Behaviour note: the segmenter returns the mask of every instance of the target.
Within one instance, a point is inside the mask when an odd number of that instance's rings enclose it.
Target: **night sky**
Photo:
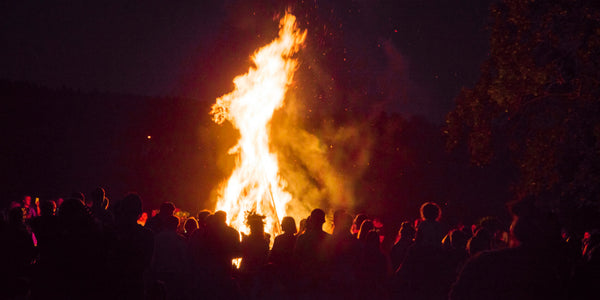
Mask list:
[[[0,47],[0,79],[32,82],[53,88],[67,87],[84,91],[97,91],[156,96],[210,97],[228,92],[232,77],[247,69],[249,56],[255,48],[269,41],[273,36],[261,31],[275,30],[274,14],[286,6],[282,1],[151,1],[5,1],[1,6]],[[453,99],[461,86],[472,86],[478,77],[479,67],[488,52],[488,9],[493,0],[443,1],[402,1],[384,1],[291,1],[292,10],[311,33],[319,34],[322,43],[342,49],[350,56],[366,57],[379,62],[345,66],[357,73],[393,74],[395,83],[403,86],[402,95],[387,103],[385,109],[411,114],[424,115],[434,122],[442,121],[445,114],[452,107]],[[334,65],[327,71],[338,77],[341,67]],[[391,90],[383,90],[381,94],[392,94]],[[218,89],[207,93],[217,83]]]

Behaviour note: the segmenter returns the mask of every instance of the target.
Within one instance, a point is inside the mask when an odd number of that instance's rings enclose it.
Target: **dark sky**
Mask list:
[[[224,1],[202,0],[162,1],[156,0],[134,1],[4,1],[0,6],[0,79],[30,81],[53,88],[64,86],[85,91],[103,91],[155,96],[183,96],[197,98],[227,93],[230,88],[222,85],[247,68],[248,57],[255,48],[272,38],[267,31],[276,29],[273,13],[282,7],[282,1]],[[478,76],[479,66],[488,52],[488,8],[492,0],[434,1],[422,0],[364,1],[296,1],[292,9],[309,31],[321,36],[308,41],[314,43],[311,47],[337,47],[349,56],[349,64],[324,66],[332,76],[341,76],[341,68],[347,68],[346,74],[367,74],[390,81],[392,86],[401,85],[401,96],[391,95],[398,91],[387,86],[374,88],[388,99],[386,109],[411,114],[421,114],[434,121],[441,121],[445,113],[452,107],[453,99],[461,86],[472,86]],[[203,89],[214,88],[215,82],[220,84],[220,90],[204,94]]]

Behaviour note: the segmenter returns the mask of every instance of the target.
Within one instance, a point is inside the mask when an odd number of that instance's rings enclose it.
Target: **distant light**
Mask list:
[[[151,139],[153,137],[149,135],[148,134],[147,139]]]

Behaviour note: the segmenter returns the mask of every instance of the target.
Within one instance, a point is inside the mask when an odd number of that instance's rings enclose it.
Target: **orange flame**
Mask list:
[[[291,57],[305,40],[306,32],[296,28],[294,15],[286,14],[280,21],[279,36],[274,41],[258,50],[252,57],[255,67],[251,67],[247,73],[234,78],[235,90],[217,99],[211,110],[214,122],[220,124],[228,119],[240,132],[241,137],[229,153],[236,155],[236,166],[226,185],[221,187],[216,209],[227,212],[229,224],[240,231],[248,231],[245,223],[245,212],[254,211],[265,216],[265,230],[273,237],[280,232],[280,221],[286,214],[286,204],[292,200],[292,196],[285,190],[287,182],[279,176],[279,169],[276,155],[269,150],[269,135],[270,121],[275,110],[282,107],[287,89],[291,83],[298,62]]]

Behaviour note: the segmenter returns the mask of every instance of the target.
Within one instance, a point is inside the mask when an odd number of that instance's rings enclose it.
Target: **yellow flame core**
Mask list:
[[[275,110],[282,107],[287,89],[291,83],[297,66],[297,61],[291,57],[305,40],[306,32],[296,28],[294,15],[286,14],[280,21],[279,36],[274,41],[258,50],[252,57],[255,67],[251,67],[247,73],[234,79],[235,90],[217,99],[211,110],[214,122],[221,124],[228,119],[240,132],[240,140],[228,153],[236,155],[236,167],[225,185],[220,191],[216,209],[227,212],[229,224],[240,231],[247,232],[248,228],[245,224],[245,213],[251,211],[265,216],[265,230],[273,237],[280,232],[280,221],[286,214],[286,204],[292,200],[292,196],[285,190],[287,182],[279,176],[279,169],[276,155],[269,150],[269,124]]]

